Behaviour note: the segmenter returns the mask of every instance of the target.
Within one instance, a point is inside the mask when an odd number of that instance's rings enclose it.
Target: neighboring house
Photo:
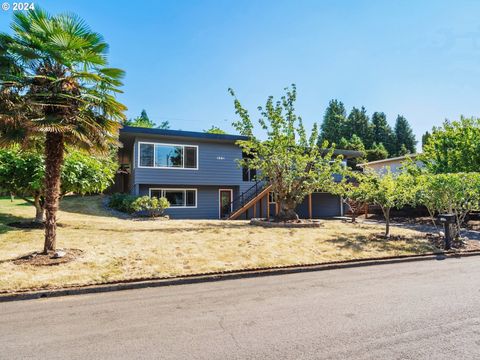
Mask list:
[[[398,157],[390,158],[359,164],[358,163],[357,167],[361,168],[365,171],[366,170],[372,170],[380,174],[386,173],[388,167],[392,173],[396,173],[400,172],[404,161],[408,159],[412,159],[418,166],[422,167],[423,163],[419,160],[415,160],[419,154],[406,154],[408,155]]]
[[[255,181],[255,172],[239,166],[237,160],[242,158],[242,150],[235,142],[246,139],[242,136],[171,130],[151,129],[125,126],[120,131],[120,141],[123,145],[119,152],[120,168],[112,192],[129,192],[135,195],[162,196],[167,198],[172,206],[165,212],[175,219],[197,219],[244,218],[273,216],[277,210],[269,186]],[[337,216],[343,215],[343,207],[340,197],[325,193],[313,193],[297,209],[300,216],[313,218]],[[335,154],[342,154],[345,158],[360,156],[358,152],[337,150]]]

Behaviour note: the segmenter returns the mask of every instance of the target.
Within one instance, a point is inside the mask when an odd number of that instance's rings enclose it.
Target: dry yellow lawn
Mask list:
[[[15,265],[11,260],[35,250],[41,250],[43,245],[43,230],[20,230],[5,226],[10,221],[27,220],[33,216],[35,210],[20,199],[12,203],[6,198],[0,199],[0,292],[20,290],[30,288],[49,288],[96,283],[146,277],[171,277],[179,275],[262,267],[315,263],[351,259],[422,253],[434,251],[422,234],[412,230],[393,228],[392,235],[404,235],[407,240],[367,240],[369,234],[377,234],[383,231],[383,226],[350,224],[335,220],[323,221],[323,228],[309,229],[295,229],[263,228],[251,226],[245,221],[126,220],[111,216],[103,209],[100,197],[68,197],[63,200],[58,220],[63,226],[58,229],[58,248],[81,248],[85,253],[74,262],[62,265],[41,267],[29,265]]]

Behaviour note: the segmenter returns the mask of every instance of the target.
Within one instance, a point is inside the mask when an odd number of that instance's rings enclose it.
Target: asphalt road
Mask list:
[[[45,359],[320,359],[480,359],[480,257],[388,265],[208,283],[6,303],[0,303],[0,359],[40,358]]]

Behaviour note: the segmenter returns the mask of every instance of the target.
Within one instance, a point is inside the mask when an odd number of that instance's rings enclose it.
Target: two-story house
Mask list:
[[[163,196],[168,199],[171,205],[167,212],[170,217],[176,219],[203,219],[244,218],[273,216],[277,210],[274,197],[267,185],[255,181],[255,172],[239,167],[238,160],[242,158],[242,149],[235,143],[246,138],[242,136],[171,130],[151,129],[125,126],[120,131],[120,141],[123,145],[119,152],[121,168],[117,176],[113,191],[129,192],[135,195]],[[341,216],[344,210],[341,199],[337,196],[325,193],[312,193],[297,209],[300,216],[306,218]],[[355,152],[337,151],[346,157],[359,155]]]

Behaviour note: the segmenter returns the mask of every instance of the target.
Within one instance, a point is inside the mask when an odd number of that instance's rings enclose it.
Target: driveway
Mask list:
[[[480,257],[466,258],[377,266],[167,287],[7,303],[0,303],[0,359],[44,358],[56,359],[352,359],[480,359]]]

